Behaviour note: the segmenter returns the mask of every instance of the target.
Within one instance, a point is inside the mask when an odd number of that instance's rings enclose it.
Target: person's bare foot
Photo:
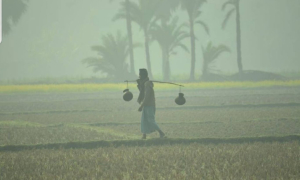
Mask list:
[[[160,136],[160,138],[166,138],[166,135],[163,133],[161,133]]]
[[[160,130],[158,130],[160,137],[161,138],[165,138],[166,137],[164,133],[165,132],[163,132]]]

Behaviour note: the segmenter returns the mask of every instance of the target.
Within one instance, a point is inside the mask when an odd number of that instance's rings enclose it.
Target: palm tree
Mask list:
[[[160,4],[155,14],[155,18],[160,20],[161,25],[159,26],[153,25],[157,27],[152,29],[152,35],[154,35],[152,40],[157,40],[160,45],[160,47],[162,51],[162,69],[163,79],[166,81],[170,79],[170,74],[171,74],[170,70],[169,61],[169,56],[164,49],[168,49],[163,47],[163,40],[164,36],[163,36],[158,33],[165,34],[167,30],[168,32],[168,27],[171,27],[168,24],[172,16],[172,13],[177,9],[180,4],[180,0],[162,0],[159,2]],[[170,30],[169,33],[173,33]],[[176,28],[175,25],[174,28]]]
[[[191,62],[190,79],[192,82],[195,78],[194,76],[195,72],[196,52],[195,53],[196,46],[195,42],[196,38],[195,36],[194,29],[195,24],[199,24],[204,27],[205,30],[208,34],[209,32],[208,26],[203,22],[204,21],[199,20],[201,13],[200,9],[202,6],[206,1],[207,0],[181,0],[181,3],[182,9],[186,11],[188,15],[189,19],[190,36],[191,42]]]
[[[179,47],[188,52],[189,52],[188,48],[181,42],[190,35],[181,29],[185,26],[183,25],[178,26],[178,19],[177,17],[172,19],[169,23],[162,23],[159,25],[157,24],[153,26],[150,32],[152,38],[158,42],[162,51],[162,56],[163,58],[162,63],[163,79],[166,81],[170,80],[170,64],[169,60],[171,55],[176,54],[175,50],[178,46]]]
[[[27,8],[27,4],[22,0],[3,0],[2,9],[3,9],[2,16],[2,22],[3,28],[2,30],[4,35],[7,35],[11,30],[13,25],[15,25],[19,21],[21,17],[25,12]]]
[[[145,41],[145,47],[146,59],[147,67],[150,79],[151,78],[153,78],[151,64],[150,56],[149,41],[149,31],[151,27],[157,20],[157,18],[155,18],[155,14],[160,4],[160,0],[138,0],[138,3],[129,2],[128,5],[129,10],[130,8],[130,16],[132,21],[136,23],[140,26],[144,33]],[[115,18],[114,19],[124,18],[125,17],[117,14]]]
[[[226,46],[222,44],[218,46],[213,46],[212,42],[209,42],[205,49],[204,47],[202,47],[203,57],[203,65],[202,76],[204,79],[207,78],[209,71],[210,71],[209,66],[216,61],[216,60],[222,53],[226,52],[230,52],[230,49]]]
[[[123,80],[124,78],[128,78],[129,74],[128,68],[128,64],[126,63],[126,59],[128,55],[130,50],[129,51],[128,39],[126,36],[122,36],[120,32],[119,31],[116,37],[115,37],[111,34],[106,34],[108,35],[102,37],[103,45],[97,46],[92,46],[91,48],[92,50],[97,52],[101,56],[99,57],[90,57],[83,60],[82,61],[83,63],[88,65],[88,67],[93,67],[93,71],[96,72],[100,71],[101,72],[105,73],[110,77],[115,79],[116,80]]]
[[[132,23],[130,22],[132,22],[130,14],[130,7],[129,9],[130,1],[128,0],[124,0],[126,1],[121,2],[121,8],[118,14],[113,18],[114,20],[121,19],[126,19],[127,32],[129,44],[129,48],[130,62],[130,71],[134,76],[135,74],[134,55],[133,46]],[[112,1],[114,0],[109,0]]]
[[[229,0],[223,4],[222,9],[223,10],[225,10],[227,6],[229,6],[230,5],[234,7],[229,11],[227,13],[223,22],[222,26],[223,30],[226,26],[228,21],[233,13],[236,12],[236,23],[237,47],[237,60],[238,68],[240,75],[243,71],[242,61],[241,48],[241,36],[240,19],[240,0]]]
[[[172,13],[177,9],[180,4],[180,1],[182,0],[160,0],[159,3],[158,9],[157,9],[155,14],[156,18],[160,19],[163,22],[169,21],[172,16]]]

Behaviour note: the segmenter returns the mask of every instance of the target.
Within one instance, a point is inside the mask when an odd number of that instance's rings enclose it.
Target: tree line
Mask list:
[[[120,7],[118,12],[112,19],[113,21],[122,20],[126,20],[126,25],[127,35],[122,35],[120,32],[115,35],[109,34],[103,36],[101,45],[91,47],[92,50],[97,52],[99,56],[86,58],[82,62],[93,68],[94,72],[100,71],[107,74],[110,78],[121,79],[127,75],[136,76],[134,71],[135,67],[134,49],[142,46],[145,48],[145,58],[150,78],[153,78],[151,63],[150,42],[157,41],[162,52],[162,74],[164,80],[170,80],[171,75],[170,60],[176,55],[176,51],[180,49],[190,54],[190,74],[189,81],[195,80],[195,65],[197,52],[196,43],[195,26],[200,25],[209,35],[209,28],[205,21],[200,20],[203,9],[203,4],[210,2],[206,0],[109,0],[110,2],[119,3]],[[243,72],[241,49],[240,9],[240,0],[228,0],[219,6],[224,11],[229,8],[222,24],[223,30],[235,12],[236,17],[236,24],[237,64],[239,73]],[[22,14],[26,11],[27,7],[26,0],[3,0],[3,34],[6,35],[11,31],[11,26],[19,21]],[[202,77],[204,78],[208,76],[210,72],[209,66],[214,62],[218,56],[224,52],[230,52],[229,48],[223,44],[215,46],[210,42],[206,47],[202,47],[203,64],[202,67]],[[133,43],[132,23],[136,24],[142,29],[144,36],[144,40],[143,45],[140,43]],[[178,9],[188,14],[186,22],[180,24],[176,12]],[[189,38],[190,46],[186,46],[182,41]],[[129,65],[125,62],[129,56]]]
[[[206,0],[119,0],[120,6],[118,13],[114,15],[113,20],[126,20],[126,25],[127,35],[123,35],[119,33],[115,36],[111,34],[104,35],[102,45],[96,46],[92,46],[92,50],[97,52],[100,56],[96,57],[90,57],[83,60],[84,63],[93,68],[94,72],[100,71],[105,73],[110,77],[119,79],[127,75],[135,75],[134,68],[135,70],[134,48],[143,46],[140,44],[133,44],[132,22],[136,24],[142,29],[144,36],[145,59],[150,78],[153,78],[151,63],[151,56],[149,43],[152,41],[157,41],[162,52],[162,72],[164,80],[170,80],[171,73],[170,64],[170,59],[175,55],[177,50],[181,49],[190,54],[190,72],[189,81],[195,80],[195,65],[197,52],[196,43],[195,26],[200,26],[209,34],[209,27],[201,18],[204,4],[210,2]],[[219,6],[224,11],[229,8],[223,22],[222,27],[225,28],[227,23],[235,12],[236,18],[236,26],[237,62],[239,73],[243,72],[241,49],[240,11],[240,0],[228,0]],[[223,44],[216,46],[211,42],[206,47],[202,47],[203,64],[202,67],[202,78],[208,76],[210,71],[209,65],[214,62],[218,56],[224,52],[230,52],[230,48]],[[188,16],[186,22],[180,24],[176,15],[176,10],[180,10],[186,12]],[[188,48],[182,41],[189,38],[190,44]],[[130,60],[129,66],[126,62],[128,55]]]

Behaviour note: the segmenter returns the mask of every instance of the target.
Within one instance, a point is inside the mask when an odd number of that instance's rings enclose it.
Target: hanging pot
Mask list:
[[[133,98],[133,94],[128,90],[130,89],[125,89],[123,92],[123,99],[126,101],[131,101]]]
[[[186,99],[184,98],[184,94],[183,93],[179,93],[179,96],[175,99],[175,103],[178,105],[184,105],[186,103]]]

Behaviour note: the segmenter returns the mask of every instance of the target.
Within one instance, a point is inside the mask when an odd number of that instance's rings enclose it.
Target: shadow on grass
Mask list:
[[[288,136],[277,136],[255,137],[251,137],[229,138],[209,138],[187,139],[178,139],[166,138],[160,139],[138,140],[125,140],[103,141],[76,142],[62,143],[47,144],[29,145],[14,145],[0,146],[0,152],[15,151],[31,150],[42,149],[91,149],[103,147],[116,147],[125,146],[129,147],[136,146],[156,146],[169,145],[180,144],[184,145],[193,143],[206,144],[220,144],[224,143],[239,144],[243,143],[266,142],[283,142],[296,141],[300,141],[300,135],[290,135]]]

